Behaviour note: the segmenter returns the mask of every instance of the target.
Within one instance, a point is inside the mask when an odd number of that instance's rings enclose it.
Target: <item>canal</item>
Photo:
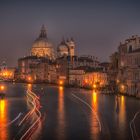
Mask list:
[[[119,140],[132,140],[140,138],[140,100],[136,99],[132,97],[122,96],[106,95],[98,93],[98,91],[89,91],[82,89],[66,88],[54,86],[47,86],[42,84],[34,85],[28,84],[2,83],[6,86],[5,93],[6,95],[4,99],[0,99],[0,140],[12,140],[27,139],[54,140]]]

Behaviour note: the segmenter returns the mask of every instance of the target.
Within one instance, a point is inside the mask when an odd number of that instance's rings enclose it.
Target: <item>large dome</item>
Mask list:
[[[41,32],[38,38],[34,41],[31,51],[31,55],[33,56],[44,57],[48,57],[49,59],[53,59],[54,57],[54,52],[52,43],[49,42],[47,38],[47,35],[46,30],[44,26],[44,24],[41,29]]]

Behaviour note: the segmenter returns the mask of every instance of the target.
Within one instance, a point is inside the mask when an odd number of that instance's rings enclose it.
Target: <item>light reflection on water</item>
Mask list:
[[[27,90],[32,90],[32,84],[27,84]]]
[[[101,122],[103,121],[107,127],[109,131],[109,135],[111,138],[122,139],[129,139],[131,136],[129,125],[129,121],[133,118],[133,114],[138,110],[140,106],[140,102],[139,101],[132,98],[127,97],[123,96],[119,96],[117,100],[114,98],[114,95],[104,95],[98,94],[98,92],[93,91],[92,93],[88,94],[89,92],[88,92],[84,90],[79,90],[81,91],[77,91],[77,96],[81,97],[91,105],[92,109],[98,114],[99,114],[101,118]],[[66,116],[69,112],[67,111],[66,113],[66,109],[71,107],[71,104],[66,104],[67,100],[67,98],[63,98],[66,96],[66,89],[64,93],[64,91],[63,87],[56,88],[48,87],[48,92],[50,88],[52,98],[49,98],[50,102],[52,101],[53,102],[57,98],[56,102],[58,102],[58,106],[53,108],[55,113],[55,120],[52,119],[52,120],[56,126],[54,126],[57,131],[53,130],[57,133],[56,134],[55,138],[63,140],[68,138],[68,133],[72,136],[74,135],[73,134],[69,128],[66,123]],[[19,106],[19,102],[16,102],[15,99],[10,98],[10,100],[15,101],[10,103],[8,98],[5,99],[7,100],[0,100],[0,140],[10,140],[11,133],[14,125],[10,128],[5,126],[9,121],[10,115],[13,119],[13,114],[17,112],[20,107],[16,109],[15,105]],[[82,131],[83,135],[87,135],[87,140],[89,136],[91,139],[95,139],[97,140],[101,139],[101,134],[99,130],[99,126],[95,116],[94,112],[91,111],[87,109],[87,113],[89,116],[88,133]],[[45,92],[46,94],[42,96],[42,99],[45,95],[45,103],[43,99],[43,104],[44,103],[48,105],[42,107],[43,112],[48,107],[49,109],[49,105],[51,105],[46,102],[47,97],[49,97],[49,93]],[[48,132],[49,133],[50,129],[49,125],[47,125],[47,118],[44,123],[46,127],[46,131],[39,131],[44,133],[43,135],[47,137]],[[9,91],[13,91],[13,93],[11,92],[11,97],[20,94],[14,94],[16,93],[23,90],[14,90],[11,86]],[[79,116],[79,118],[74,118],[77,120],[83,119],[83,116]],[[28,89],[32,88],[32,84],[28,84]],[[22,110],[27,109],[23,106],[20,106]],[[47,114],[51,119],[51,113]],[[27,105],[28,110],[30,110],[30,106]],[[21,84],[17,89],[21,89]],[[76,108],[71,108],[75,111]],[[14,109],[14,112],[9,110]],[[74,130],[75,130],[79,127],[75,127]],[[15,88],[18,85],[14,85]],[[11,135],[15,135],[15,132],[14,133]],[[18,132],[18,130],[14,130],[17,132]],[[23,95],[24,91],[23,93],[20,93]],[[86,92],[87,94],[83,94]],[[22,97],[24,96],[20,96],[18,97]],[[84,99],[85,97],[87,100]],[[33,117],[32,115],[31,120]],[[40,90],[40,88],[37,89]],[[34,85],[33,88],[34,90]],[[41,124],[40,122],[39,125]]]
[[[57,113],[58,117],[58,124],[57,129],[58,135],[58,139],[62,140],[65,139],[65,131],[64,133],[65,127],[65,116],[64,101],[64,89],[61,85],[59,88],[59,92],[58,95],[59,93],[58,98],[58,113],[57,111],[58,115]]]
[[[32,134],[33,133],[29,133],[31,134],[30,138],[31,136],[31,139],[38,139],[41,133],[42,129],[41,113],[40,110],[40,100],[38,100],[36,95],[35,94],[32,90],[33,86],[32,84],[27,84],[27,90],[30,91],[26,93],[28,94],[26,99],[27,101],[27,106],[29,110],[30,111],[26,114],[30,113],[29,114],[29,116],[27,115],[28,117],[28,121],[30,121],[31,125],[28,129],[29,130],[32,130],[33,127],[32,126],[36,127],[36,129],[34,129],[34,133]],[[27,131],[29,132],[31,131]]]
[[[0,98],[0,140],[8,140],[8,128],[6,126],[8,123],[8,112],[7,114],[8,110],[8,102],[5,100],[1,100]]]
[[[119,110],[118,119],[118,123],[120,130],[126,129],[125,128],[126,124],[125,126],[126,118],[126,106],[125,102],[126,98],[123,97],[125,96],[121,96],[118,98]]]
[[[98,112],[98,100],[97,96],[98,98],[97,94],[99,94],[94,90],[93,89],[92,94],[91,106],[93,110],[91,114],[91,139],[98,139],[99,127],[99,125],[96,117],[95,114],[96,113]]]

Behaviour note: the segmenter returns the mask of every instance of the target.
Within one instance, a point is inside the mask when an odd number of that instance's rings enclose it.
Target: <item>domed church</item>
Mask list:
[[[48,41],[46,30],[44,24],[41,29],[41,31],[39,37],[35,40],[31,49],[31,55],[34,56],[41,57],[45,57],[51,60],[55,58],[54,55],[53,45]]]
[[[64,39],[63,37],[63,39],[59,45],[58,44],[57,51],[57,55],[58,57],[67,56],[71,56],[71,57],[75,55],[75,43],[72,37],[70,40],[68,38],[66,42]]]

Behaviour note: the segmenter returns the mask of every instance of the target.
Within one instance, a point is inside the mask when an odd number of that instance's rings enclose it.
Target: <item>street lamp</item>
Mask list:
[[[63,80],[59,80],[59,85],[62,86],[63,84]]]
[[[33,80],[31,76],[28,76],[27,78],[27,82],[30,82],[28,83],[33,82]]]
[[[5,88],[4,85],[1,85],[0,88],[1,91],[4,91]]]
[[[93,84],[93,87],[94,89],[97,88],[96,84]]]

